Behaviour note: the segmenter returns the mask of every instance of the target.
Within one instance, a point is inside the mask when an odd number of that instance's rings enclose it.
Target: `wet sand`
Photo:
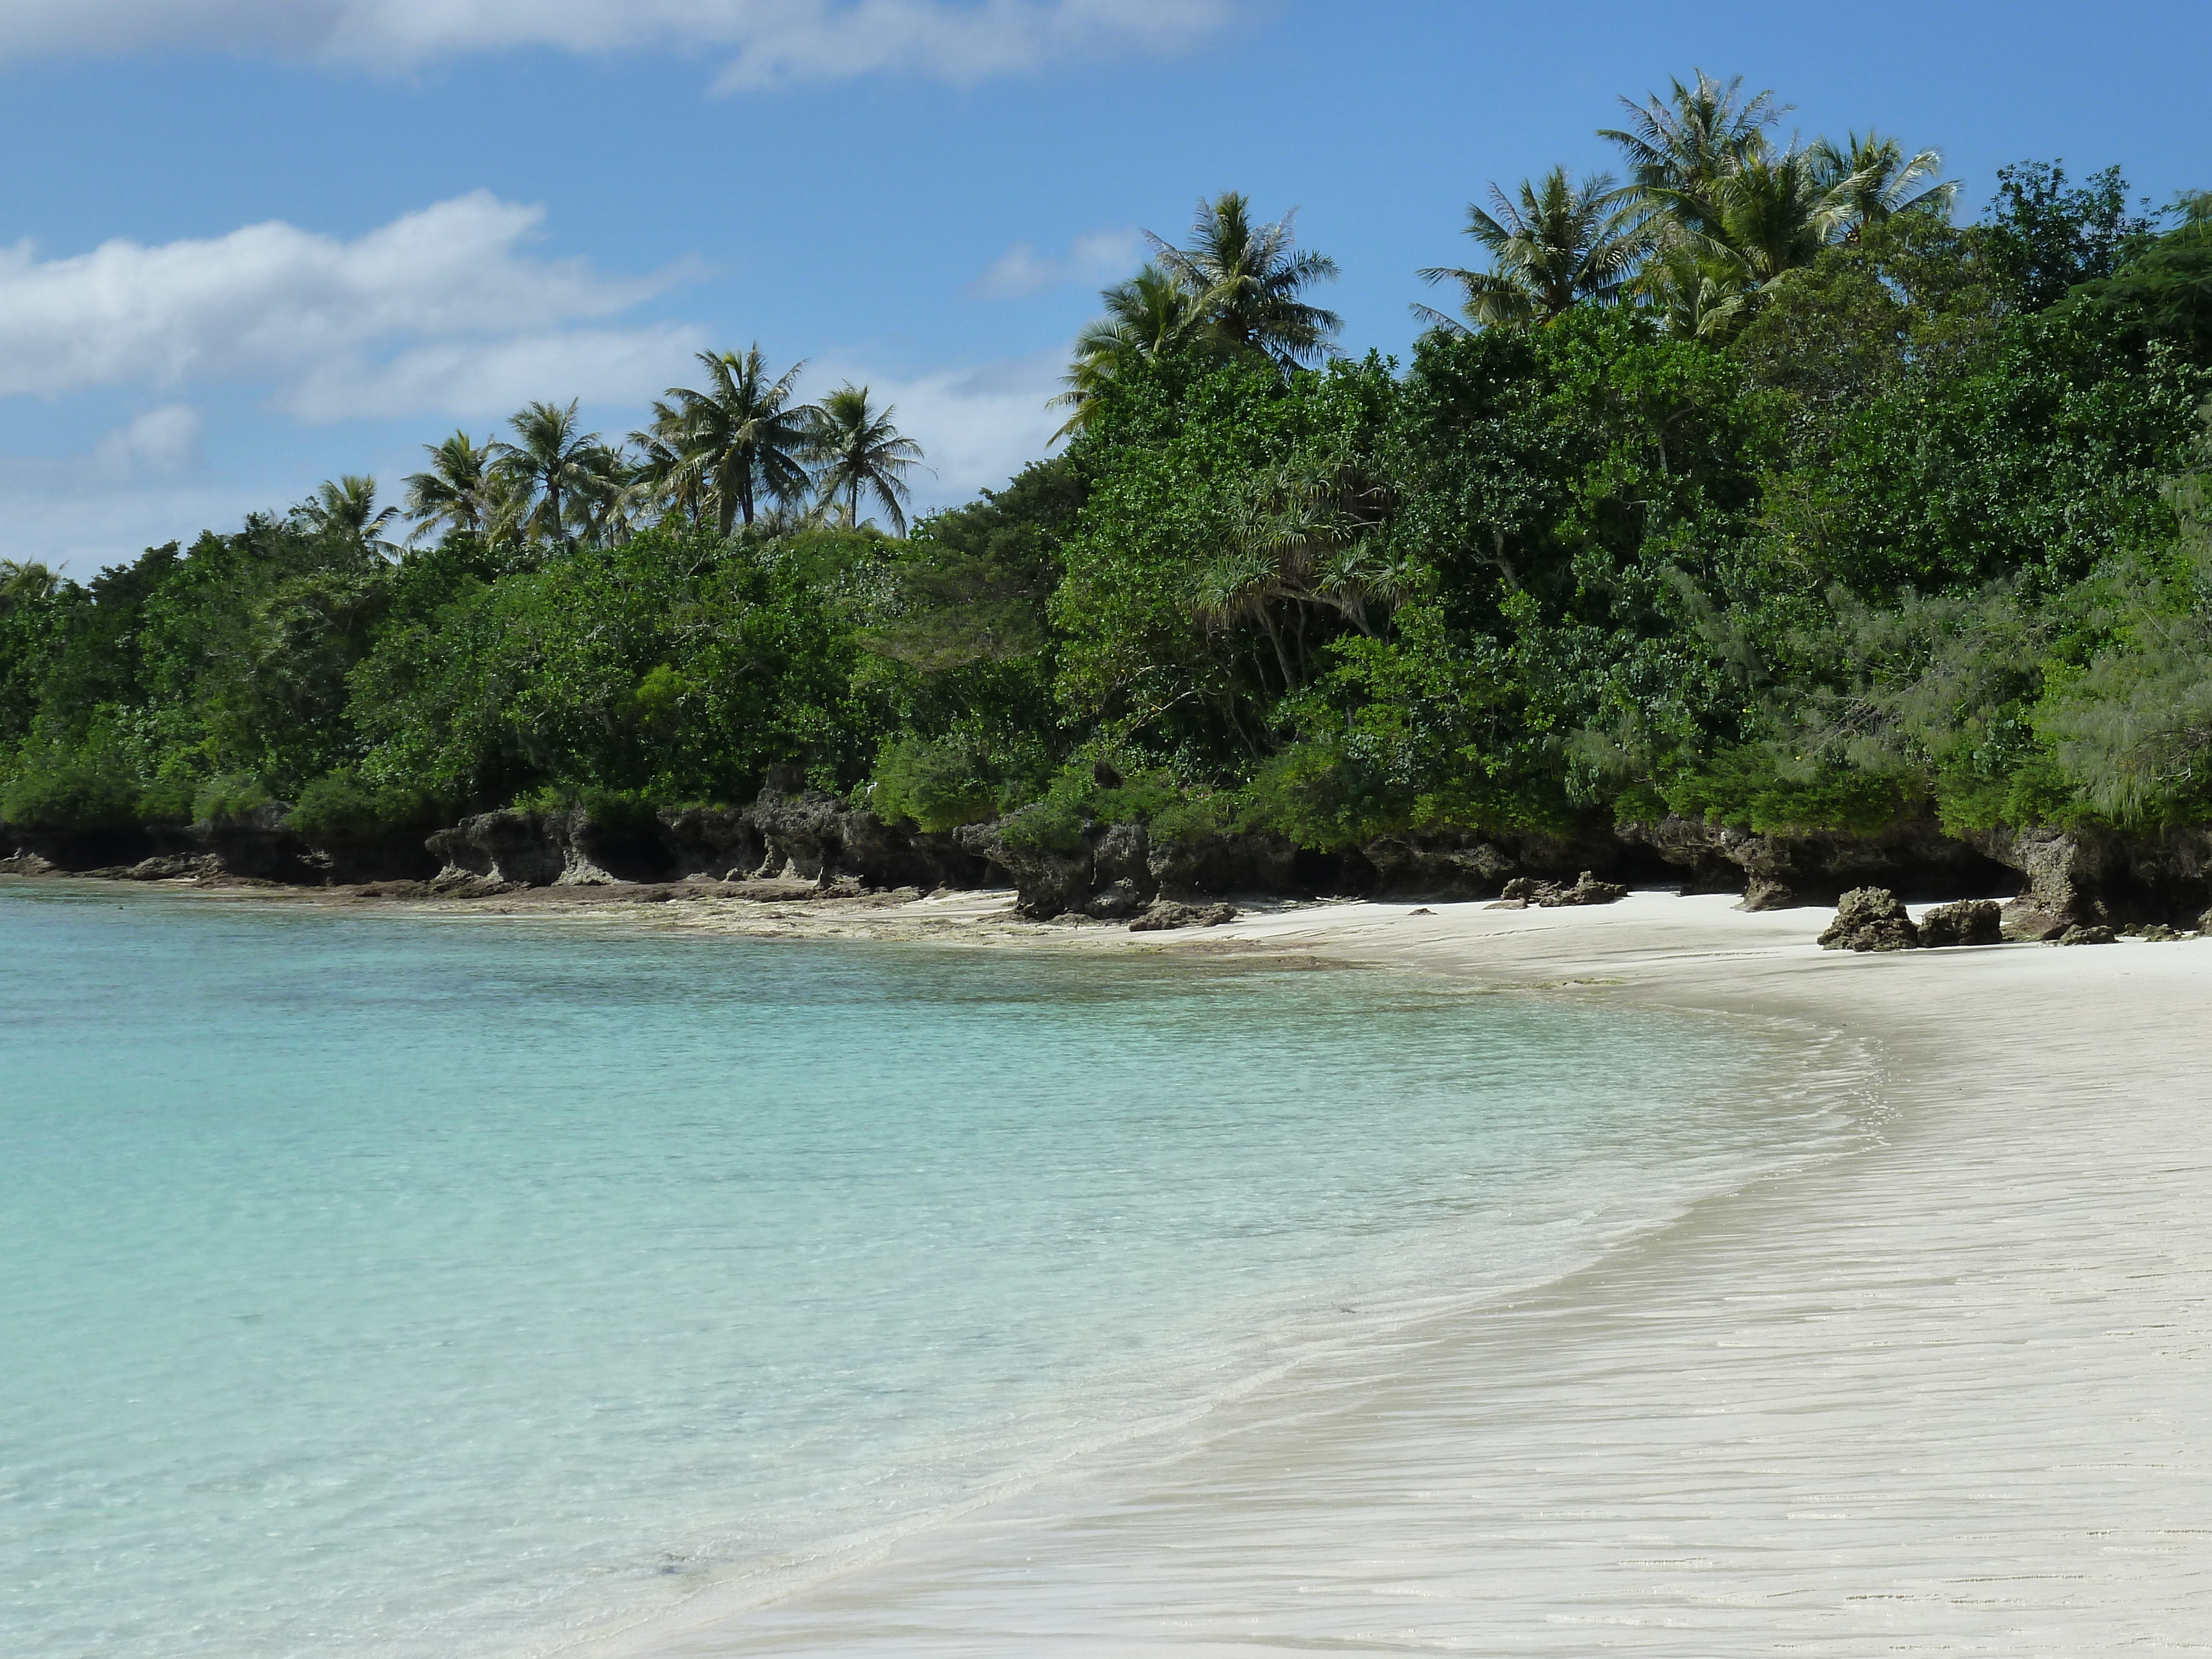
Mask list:
[[[1541,1655],[2179,1654],[2212,1648],[2212,939],[2067,949],[2026,946],[1856,957],[1814,947],[1826,912],[1735,913],[1725,900],[1640,894],[1607,909],[1502,912],[1471,906],[1335,905],[1246,918],[1206,939],[1449,975],[1463,981],[1796,1022],[1862,1038],[1881,1067],[1879,1131],[1863,1149],[1722,1195],[1574,1276],[1312,1366],[1218,1412],[1202,1438],[1146,1461],[1127,1451],[906,1539],[872,1562],[775,1604],[655,1637],[653,1654],[1078,1655],[1321,1651]]]

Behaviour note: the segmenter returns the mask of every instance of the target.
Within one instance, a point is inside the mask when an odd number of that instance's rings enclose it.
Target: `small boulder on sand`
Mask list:
[[[2002,942],[2001,908],[1995,900],[1964,900],[1930,909],[1922,916],[1917,927],[1922,948],[1993,945]]]
[[[1159,902],[1129,923],[1129,932],[1167,931],[1188,927],[1219,926],[1234,920],[1238,912],[1230,904],[1198,905]]]
[[[2077,925],[2069,927],[2054,943],[2065,945],[2112,944],[2117,942],[2117,933],[2111,927],[2098,925]]]
[[[1836,916],[1817,941],[1822,948],[1863,952],[1899,951],[1918,947],[1921,937],[1903,902],[1889,889],[1869,887],[1852,890],[1842,895]]]
[[[1573,885],[1526,877],[1517,878],[1504,884],[1498,908],[1516,903],[1550,908],[1613,903],[1626,896],[1627,890],[1624,884],[1600,881],[1591,871],[1583,871]]]

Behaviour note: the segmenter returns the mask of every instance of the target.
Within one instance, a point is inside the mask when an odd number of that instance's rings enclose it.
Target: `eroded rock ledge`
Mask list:
[[[1246,895],[1570,902],[1625,884],[1670,885],[1686,892],[1741,892],[1746,909],[1832,903],[1856,888],[1883,888],[1912,902],[2005,897],[2002,929],[2009,939],[2057,939],[2071,929],[2197,926],[2212,902],[2212,828],[2130,835],[2107,830],[2002,829],[1950,837],[1931,818],[1907,821],[1872,836],[1760,834],[1677,817],[1574,835],[1460,833],[1389,836],[1338,854],[1304,852],[1272,831],[1157,839],[1144,823],[1093,823],[1054,847],[1030,845],[1016,817],[932,835],[888,823],[817,791],[770,786],[750,805],[599,816],[585,809],[488,811],[428,834],[402,829],[362,838],[305,836],[287,829],[282,802],[216,823],[140,826],[91,835],[55,835],[0,826],[0,873],[266,881],[305,885],[441,883],[451,890],[770,879],[875,891],[1012,885],[1022,915],[1132,920],[1163,903],[1209,904]]]

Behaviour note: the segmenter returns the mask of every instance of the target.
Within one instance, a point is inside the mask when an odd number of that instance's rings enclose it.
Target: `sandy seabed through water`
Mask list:
[[[642,1633],[633,1650],[671,1659],[770,1654],[945,1656],[1363,1652],[1488,1655],[2081,1655],[2212,1651],[2212,939],[2063,950],[2028,945],[1861,957],[1816,949],[1823,912],[1734,913],[1725,899],[1640,894],[1607,909],[1521,913],[1364,903],[1284,911],[1212,932],[1207,941],[1400,966],[1501,988],[1574,986],[1577,995],[1784,1021],[1856,1039],[1881,1072],[1879,1130],[1865,1146],[1724,1194],[1571,1277],[1314,1364],[1216,1413],[1201,1437],[1152,1457],[1121,1452],[905,1538],[872,1561],[777,1601]]]
[[[2029,945],[1860,957],[1816,949],[1826,911],[1735,912],[1727,899],[1639,893],[1606,908],[1518,912],[1358,902],[1275,909],[1194,937],[1016,925],[1001,895],[891,905],[623,905],[612,895],[576,896],[577,921],[738,933],[1091,949],[1188,949],[1401,968],[1480,988],[1559,994],[1782,1024],[1871,1060],[1877,1079],[1874,1132],[1857,1147],[1716,1195],[1570,1276],[1322,1357],[1214,1411],[1194,1431],[1075,1459],[1045,1480],[908,1534],[837,1573],[754,1606],[709,1593],[677,1616],[575,1651],[669,1659],[794,1654],[931,1656],[1285,1654],[2073,1656],[2212,1652],[2212,939],[2065,950]],[[512,909],[557,916],[569,902],[550,894]]]

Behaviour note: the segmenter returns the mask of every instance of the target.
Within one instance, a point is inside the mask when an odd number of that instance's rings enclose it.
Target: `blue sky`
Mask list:
[[[934,469],[915,481],[925,504],[963,500],[1042,452],[1055,418],[1042,407],[1101,283],[1135,265],[1138,228],[1179,233],[1200,195],[1238,187],[1268,216],[1296,205],[1300,239],[1337,257],[1346,349],[1407,352],[1419,265],[1464,262],[1463,203],[1555,163],[1603,167],[1620,93],[1642,95],[1697,66],[1777,89],[1804,136],[1869,125],[1942,150],[1977,212],[2006,161],[2063,156],[2076,176],[2117,161],[2142,195],[2212,185],[2212,125],[2203,114],[2212,12],[2205,4],[1749,6],[1338,5],[1276,0],[12,0],[0,12],[0,141],[12,163],[0,215],[0,557],[40,557],[82,574],[258,507],[283,507],[338,471],[373,471],[392,496],[426,442],[461,425],[483,436],[525,398],[582,397],[592,425],[618,435],[704,347],[759,343],[777,364],[809,358],[811,389],[861,379],[895,403]]]

